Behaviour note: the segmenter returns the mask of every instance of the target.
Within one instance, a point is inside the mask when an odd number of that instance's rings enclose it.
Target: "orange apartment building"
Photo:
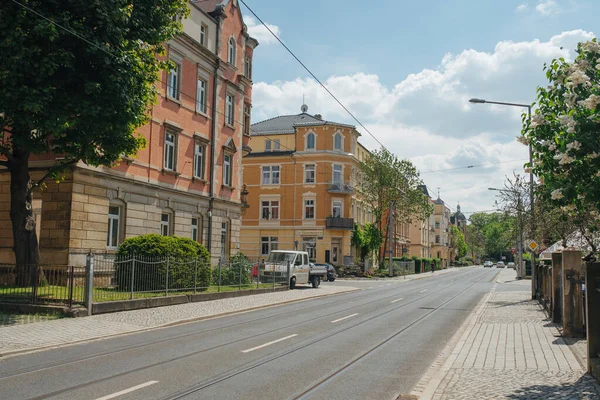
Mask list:
[[[38,229],[42,262],[48,264],[84,264],[87,252],[112,254],[125,238],[150,233],[188,237],[203,243],[217,260],[239,251],[242,204],[242,155],[248,152],[250,113],[252,101],[252,56],[258,42],[248,35],[237,0],[194,0],[189,2],[190,14],[183,22],[183,33],[167,44],[167,57],[175,63],[175,70],[163,72],[157,85],[159,92],[158,102],[151,111],[151,121],[138,131],[147,139],[147,147],[134,157],[125,159],[117,166],[95,168],[80,162],[65,174],[65,180],[59,183],[50,182],[44,191],[35,193],[34,206]],[[0,175],[3,196],[0,200],[0,218],[4,222],[0,230],[0,262],[13,262],[11,225],[8,212],[10,176],[5,172]],[[54,160],[49,157],[38,157],[31,162],[32,179],[37,179]]]
[[[356,186],[360,179],[360,161],[369,155],[369,151],[357,141],[360,135],[354,126],[323,120],[321,116],[308,114],[308,107],[303,105],[300,114],[280,116],[251,125],[250,145],[254,151],[243,158],[243,173],[248,192],[248,208],[243,216],[241,232],[241,251],[250,258],[265,258],[273,249],[295,249],[308,251],[311,262],[328,262],[334,265],[348,264],[356,261],[356,252],[350,244],[355,221],[359,225],[375,221],[370,205],[362,202]]]

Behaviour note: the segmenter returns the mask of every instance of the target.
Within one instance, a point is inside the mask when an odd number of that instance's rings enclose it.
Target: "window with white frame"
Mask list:
[[[107,249],[117,249],[120,242],[120,232],[121,212],[121,208],[118,206],[109,206],[108,219],[107,245]]]
[[[162,213],[161,216],[161,235],[164,236],[169,236],[171,232],[171,214],[169,213]]]
[[[229,153],[224,155],[223,168],[223,184],[226,186],[232,186],[232,157]]]
[[[279,151],[280,149],[280,140],[278,139],[274,139],[273,142],[273,151]]]
[[[200,27],[200,44],[206,47],[207,43],[208,28],[205,24],[201,24]]]
[[[250,57],[246,57],[245,59],[245,63],[244,74],[248,79],[251,79],[252,77],[252,63]]]
[[[332,216],[335,218],[340,218],[342,217],[343,209],[343,201],[339,200],[334,200],[332,203]]]
[[[261,200],[261,219],[266,220],[279,220],[279,200]]]
[[[316,145],[316,138],[314,133],[309,133],[306,137],[306,149],[309,150],[314,150]]]
[[[175,171],[176,165],[176,147],[177,135],[174,133],[167,130],[165,132],[164,159],[164,169],[172,171]]]
[[[227,124],[233,126],[234,122],[234,99],[233,95],[228,94],[226,95],[225,110],[225,120]]]
[[[351,148],[352,154],[356,155],[356,138],[353,137],[352,140],[351,144]]]
[[[278,237],[261,237],[261,256],[268,256],[272,250],[277,250],[278,248]]]
[[[250,134],[251,114],[251,106],[248,104],[244,104],[244,109],[243,130],[243,134],[247,136],[251,135]]]
[[[262,185],[275,185],[280,183],[280,166],[262,166]]]
[[[228,62],[233,65],[235,66],[236,64],[236,44],[235,40],[232,36],[229,40],[228,45]]]
[[[172,60],[174,66],[169,70],[167,82],[168,87],[167,89],[167,93],[169,97],[179,100],[180,75],[181,71],[181,65],[178,61]]]
[[[307,199],[305,200],[304,201],[304,218],[307,219],[315,219],[315,200],[313,199]]]
[[[335,185],[341,185],[342,183],[342,165],[336,164],[334,164],[333,167],[333,182],[331,182]]]
[[[191,220],[192,236],[192,240],[196,242],[199,242],[199,219],[197,218],[192,218]]]
[[[342,135],[338,133],[337,132],[334,136],[334,150],[339,151],[343,150],[342,149]]]
[[[201,143],[196,143],[194,153],[194,178],[204,179],[205,171],[205,163],[206,146]]]
[[[207,81],[201,78],[198,78],[197,83],[197,101],[196,108],[198,112],[206,113],[207,103]]]
[[[271,151],[272,149],[272,140],[270,139],[266,139],[265,142],[265,151]]]
[[[310,165],[305,165],[304,179],[304,183],[315,183],[315,175],[316,177],[315,170],[315,165],[313,164],[308,164]]]
[[[436,229],[440,228],[440,222],[438,221],[435,222],[435,227]]]

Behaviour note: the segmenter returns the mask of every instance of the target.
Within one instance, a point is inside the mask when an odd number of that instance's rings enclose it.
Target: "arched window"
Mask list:
[[[342,151],[342,135],[338,133],[337,132],[334,136],[334,150]]]
[[[236,44],[235,40],[232,36],[229,40],[228,45],[228,62],[233,65],[235,65],[236,57]]]
[[[314,133],[310,133],[307,135],[306,144],[306,149],[315,149],[315,137]]]

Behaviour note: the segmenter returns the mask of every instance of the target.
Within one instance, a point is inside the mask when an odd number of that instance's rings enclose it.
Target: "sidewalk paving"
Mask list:
[[[500,274],[491,292],[466,322],[442,354],[449,356],[437,372],[428,372],[412,394],[423,400],[501,399],[542,399],[546,400],[563,399],[600,399],[600,385],[587,374],[561,336],[556,325],[552,324],[536,301],[531,300],[530,281],[516,281],[514,270],[504,269]]]
[[[359,289],[353,287],[337,286],[321,286],[318,290],[304,289],[281,292],[276,292],[204,302],[189,303],[178,305],[136,310],[78,318],[67,318],[20,325],[13,325],[0,327],[0,357],[12,354],[52,347],[67,345],[79,342],[136,332],[181,323],[281,304],[354,291]]]

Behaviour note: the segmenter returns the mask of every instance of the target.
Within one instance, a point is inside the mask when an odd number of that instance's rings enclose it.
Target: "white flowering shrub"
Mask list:
[[[573,62],[567,62],[563,59],[554,60],[544,68],[550,84],[547,88],[539,87],[537,91],[537,108],[530,123],[524,115],[523,120],[524,127],[519,141],[527,145],[531,143],[533,151],[533,165],[527,165],[539,178],[540,185],[537,195],[545,195],[559,208],[574,215],[588,215],[596,219],[600,210],[600,113],[600,44],[594,39],[578,45],[578,55]]]

